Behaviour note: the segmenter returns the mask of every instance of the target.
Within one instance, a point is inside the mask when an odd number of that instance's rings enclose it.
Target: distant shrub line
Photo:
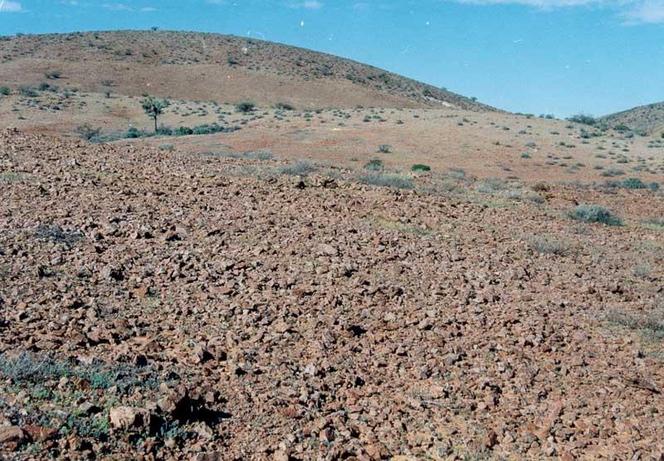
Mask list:
[[[240,129],[239,127],[228,127],[222,126],[216,123],[210,124],[203,124],[195,126],[192,128],[185,126],[174,128],[163,126],[159,127],[156,132],[150,132],[133,127],[123,132],[112,133],[104,135],[99,128],[94,128],[87,125],[80,126],[75,130],[82,138],[92,142],[98,143],[109,142],[121,139],[132,139],[145,138],[157,136],[171,136],[204,135],[218,133],[228,133],[236,131]]]

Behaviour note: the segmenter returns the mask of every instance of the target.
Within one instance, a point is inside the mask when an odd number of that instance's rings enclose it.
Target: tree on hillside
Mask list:
[[[164,110],[170,104],[168,100],[162,100],[149,96],[141,101],[142,107],[144,111],[147,116],[154,120],[154,126],[155,134],[158,130],[158,117],[163,114]]]

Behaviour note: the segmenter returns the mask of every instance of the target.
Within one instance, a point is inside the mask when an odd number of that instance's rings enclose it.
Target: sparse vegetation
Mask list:
[[[378,147],[378,153],[382,153],[387,154],[392,152],[392,146],[387,144],[383,144]]]
[[[606,225],[615,226],[622,225],[622,221],[609,210],[599,205],[581,204],[576,207],[575,209],[570,212],[570,217],[576,220],[588,223],[601,223]]]
[[[11,94],[11,89],[5,86],[1,86],[0,89],[0,95],[5,96],[7,96]]]

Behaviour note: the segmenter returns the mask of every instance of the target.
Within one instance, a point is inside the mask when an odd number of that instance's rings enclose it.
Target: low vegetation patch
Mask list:
[[[374,160],[370,160],[366,165],[365,163],[364,169],[372,171],[381,171],[384,169],[384,165],[382,161],[378,159],[372,159]]]
[[[361,183],[370,185],[400,189],[414,189],[413,179],[406,176],[395,174],[374,173],[374,174],[363,175],[359,179]]]
[[[592,126],[596,125],[598,123],[596,119],[592,116],[585,114],[576,114],[569,118],[568,119],[568,120],[573,122],[587,125]]]
[[[0,95],[5,96],[7,96],[11,94],[11,92],[10,88],[3,86],[1,87],[0,88]]]
[[[656,230],[660,230],[664,231],[664,217],[653,217],[655,218],[650,218],[644,221],[645,226],[652,229]]]
[[[294,111],[296,108],[292,104],[284,102],[279,102],[274,105],[274,108],[278,110],[289,111]]]
[[[609,210],[599,205],[581,204],[569,213],[571,218],[580,221],[588,223],[599,223],[607,225],[616,226],[622,225],[622,220],[616,216]]]
[[[316,171],[317,170],[316,166],[311,163],[307,161],[301,160],[289,165],[284,166],[278,169],[280,174],[295,176],[306,176]]]
[[[607,314],[606,319],[609,323],[625,328],[636,331],[646,339],[659,341],[664,340],[664,306],[655,306],[652,310],[641,312],[612,311]]]
[[[568,253],[570,246],[568,242],[559,239],[552,236],[545,236],[541,235],[539,236],[534,236],[528,239],[528,244],[531,249],[542,254],[551,254],[561,256],[563,256]]]
[[[53,242],[54,243],[63,244],[67,246],[71,246],[82,240],[84,236],[81,232],[64,230],[64,229],[57,225],[39,225],[35,231],[35,237],[41,240]]]
[[[411,171],[416,172],[427,172],[431,171],[431,167],[425,164],[415,164],[411,167]]]
[[[99,140],[101,133],[101,128],[95,128],[88,124],[84,124],[76,128],[76,133],[83,139],[92,142],[96,142]]]

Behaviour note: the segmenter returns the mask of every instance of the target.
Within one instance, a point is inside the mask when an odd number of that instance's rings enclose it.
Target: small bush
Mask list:
[[[624,175],[626,173],[622,170],[613,168],[609,168],[601,173],[601,176],[608,177],[612,177]]]
[[[392,151],[392,146],[387,144],[383,144],[378,147],[378,153],[385,153],[385,154],[393,152]]]
[[[256,107],[256,104],[252,102],[248,101],[243,101],[235,105],[235,107],[236,111],[240,113],[249,113],[254,111]]]
[[[616,216],[609,210],[601,206],[597,205],[581,204],[570,212],[570,218],[587,223],[600,223],[614,226],[621,225],[622,223],[621,219]]]
[[[589,115],[583,114],[577,114],[567,119],[570,121],[577,123],[593,126],[597,124],[597,120],[593,117]]]
[[[144,131],[138,129],[134,127],[130,127],[126,132],[124,136],[125,138],[132,139],[140,138],[149,136],[149,134]]]
[[[159,150],[170,152],[173,152],[175,148],[174,144],[166,143],[164,144],[160,144],[159,146]]]
[[[4,87],[0,87],[0,95],[5,96],[7,96],[11,94],[11,92],[10,88],[6,87],[2,86]]]
[[[101,128],[94,128],[88,124],[84,124],[76,128],[76,133],[83,139],[90,141],[95,141],[100,138]]]
[[[44,76],[48,79],[58,79],[60,78],[62,74],[61,71],[57,70],[51,70],[53,71],[49,71],[45,72]]]
[[[536,236],[529,239],[528,243],[530,248],[539,253],[546,254],[552,254],[561,256],[566,254],[569,249],[569,243],[562,241],[550,236]]]
[[[413,189],[414,185],[412,179],[401,175],[391,174],[383,174],[377,173],[360,177],[360,182],[364,184],[385,187],[401,189]]]
[[[185,126],[181,126],[181,127],[176,128],[173,133],[176,136],[181,136],[192,135],[194,131],[190,128]]]
[[[416,172],[426,172],[431,171],[431,167],[427,165],[423,164],[415,164],[411,167],[411,171]]]
[[[284,102],[279,102],[274,105],[274,107],[275,109],[280,110],[291,111],[295,110],[295,108],[292,104]]]
[[[21,86],[19,89],[19,93],[21,96],[28,97],[36,97],[39,95],[38,94],[37,90],[31,87],[27,86]]]
[[[169,127],[162,125],[157,130],[155,134],[157,135],[164,136],[169,136],[173,135],[173,129]]]
[[[384,167],[383,162],[378,159],[374,159],[365,164],[364,168],[371,171],[382,171]]]
[[[56,225],[40,225],[35,231],[35,237],[41,240],[50,241],[54,243],[59,243],[70,247],[72,246],[84,238],[84,236],[81,232],[75,231],[67,231]]]
[[[644,183],[643,183],[641,179],[637,178],[628,178],[621,182],[622,187],[629,189],[646,189],[648,186]]]
[[[299,162],[282,167],[278,171],[283,174],[294,176],[306,176],[316,171],[316,167],[308,161],[297,161]]]

